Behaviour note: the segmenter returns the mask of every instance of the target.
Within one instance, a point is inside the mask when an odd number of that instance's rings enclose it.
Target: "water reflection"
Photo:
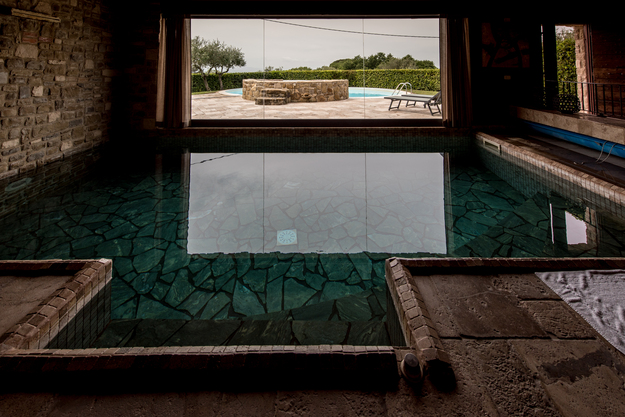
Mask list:
[[[579,219],[569,212],[565,212],[566,225],[567,235],[567,241],[569,245],[587,243],[587,224],[581,219]]]
[[[445,219],[445,181],[444,156],[438,153],[399,154],[332,153],[327,154],[192,154],[190,164],[188,253],[285,252],[349,253],[364,252],[408,253],[425,252],[446,254]]]

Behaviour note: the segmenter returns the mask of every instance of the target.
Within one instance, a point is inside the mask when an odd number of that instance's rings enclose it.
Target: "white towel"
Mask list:
[[[625,270],[587,270],[580,271],[543,272],[535,274],[553,290],[574,309],[607,340],[621,352],[625,354]]]

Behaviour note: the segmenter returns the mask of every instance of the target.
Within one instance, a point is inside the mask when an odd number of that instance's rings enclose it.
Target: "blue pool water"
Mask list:
[[[360,98],[365,97],[372,98],[379,97],[379,98],[388,96],[393,94],[394,90],[392,89],[365,88],[360,87],[349,87],[349,98]],[[238,88],[236,89],[231,89],[222,91],[225,93],[237,95],[242,95],[242,88]]]
[[[122,329],[132,328],[136,338],[145,322],[166,319],[168,331],[194,319],[220,328],[210,332],[213,344],[251,344],[241,334],[255,334],[254,344],[308,344],[313,343],[390,344],[384,324],[388,318],[383,261],[390,256],[485,257],[616,256],[625,255],[625,222],[618,216],[554,193],[545,182],[533,187],[513,186],[519,172],[495,174],[482,165],[509,167],[488,153],[474,158],[442,152],[378,153],[188,153],[181,151],[139,157],[131,164],[112,163],[105,156],[89,174],[41,197],[16,203],[14,212],[0,220],[0,259],[113,259],[112,316]],[[3,181],[5,209],[18,193],[37,184],[19,179]],[[123,335],[103,345],[174,343],[164,329],[157,342],[141,342]],[[262,329],[244,327],[262,324]]]
[[[349,98],[360,98],[365,97],[370,98],[374,98],[378,97],[379,98],[388,96],[392,95],[395,90],[391,89],[368,88],[354,87],[349,87]]]

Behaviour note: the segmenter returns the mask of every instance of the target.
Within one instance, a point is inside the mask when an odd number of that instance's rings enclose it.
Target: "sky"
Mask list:
[[[439,19],[248,19],[192,19],[192,37],[199,36],[207,40],[217,39],[228,45],[242,49],[246,62],[246,66],[233,68],[231,72],[259,71],[268,66],[286,69],[303,66],[313,69],[328,65],[337,59],[352,58],[358,55],[367,57],[382,52],[400,58],[408,54],[418,60],[431,60],[439,69]],[[366,33],[398,35],[403,36],[380,36]],[[324,30],[294,25],[302,25],[334,30]],[[352,31],[358,33],[350,33],[341,31]]]

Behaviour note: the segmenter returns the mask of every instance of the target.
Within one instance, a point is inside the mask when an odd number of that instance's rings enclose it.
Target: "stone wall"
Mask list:
[[[249,100],[254,100],[258,98],[263,97],[262,92],[266,89],[288,89],[290,92],[290,102],[322,102],[342,100],[349,98],[348,86],[349,80],[268,80],[246,79],[243,82],[243,98]]]
[[[111,65],[112,39],[109,10],[105,0],[82,1],[72,0],[10,1],[2,0],[0,5],[38,12],[60,18],[60,23],[55,23],[0,14],[0,179],[30,170],[73,153],[91,148],[108,140],[110,123],[112,87],[116,74]]]
[[[587,41],[583,25],[574,25],[573,30],[575,42],[576,68],[577,82],[582,83],[591,82],[590,77],[587,59],[586,60],[587,48]],[[584,88],[582,92],[582,85],[578,85],[577,92],[578,96],[583,102],[583,108],[588,110],[589,106],[588,88]]]

